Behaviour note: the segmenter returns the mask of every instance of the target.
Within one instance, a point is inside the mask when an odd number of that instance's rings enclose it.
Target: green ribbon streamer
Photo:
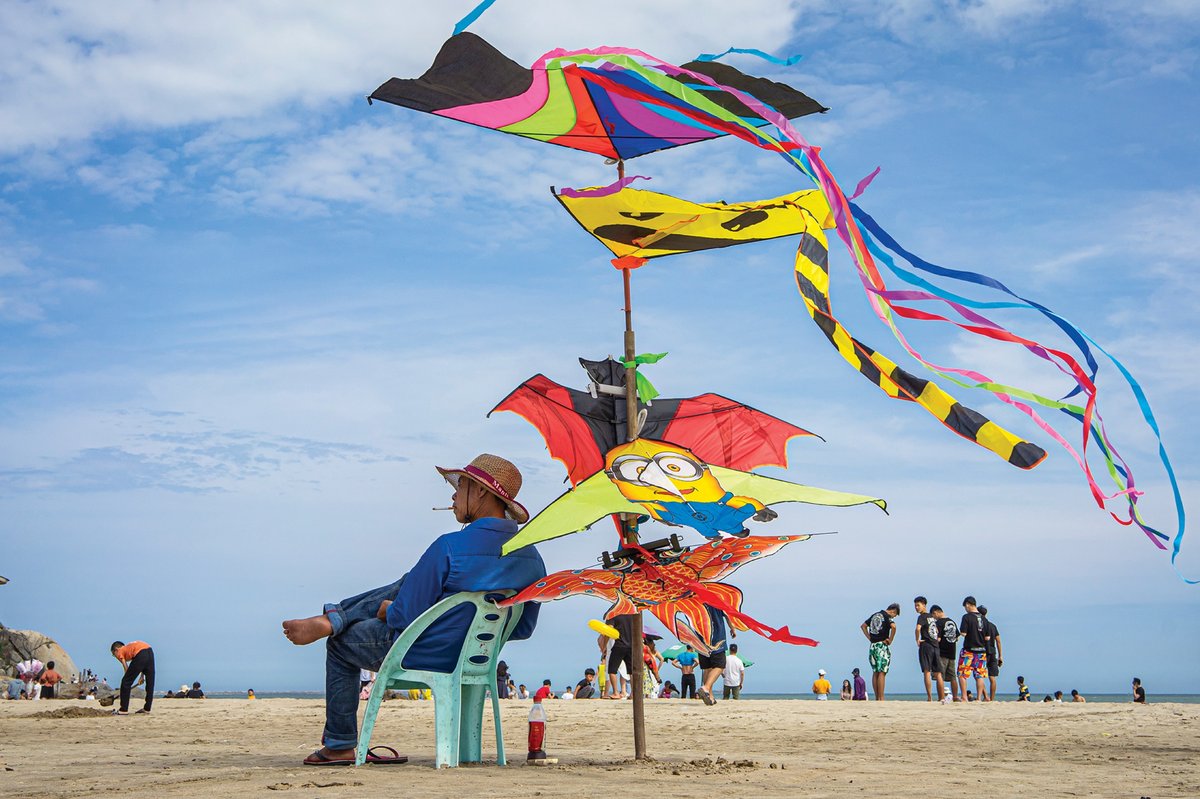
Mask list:
[[[641,365],[657,363],[669,353],[651,353],[636,355],[633,360],[622,359],[621,364],[628,369],[635,369],[636,385],[636,391],[639,399],[643,404],[648,403],[659,396],[659,392],[647,378],[636,368]]]

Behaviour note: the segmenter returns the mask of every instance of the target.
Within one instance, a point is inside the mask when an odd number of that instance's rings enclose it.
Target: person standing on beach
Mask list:
[[[497,697],[500,699],[509,699],[509,694],[508,686],[509,682],[509,673],[507,664],[504,660],[500,660],[497,665],[496,674],[496,679]]]
[[[46,668],[41,674],[38,680],[41,687],[40,698],[45,699],[51,699],[55,697],[56,687],[58,683],[62,681],[61,675],[55,671],[55,661],[50,661],[46,664]]]
[[[622,699],[626,697],[625,684],[620,675],[620,670],[623,665],[628,673],[632,671],[634,624],[635,614],[623,614],[607,619],[611,626],[617,629],[618,637],[613,639],[601,634],[597,639],[602,653],[607,652],[607,661],[606,670],[608,677],[609,687],[607,699]]]
[[[282,622],[284,635],[296,645],[306,645],[326,638],[326,709],[323,745],[304,759],[304,765],[352,765],[358,738],[359,669],[378,670],[397,636],[423,613],[444,598],[462,592],[522,589],[547,575],[538,551],[530,545],[502,558],[501,547],[516,534],[519,525],[529,520],[528,511],[515,499],[523,481],[516,465],[495,455],[483,454],[461,469],[437,469],[453,488],[452,511],[463,529],[440,536],[427,548],[412,569],[396,582],[327,606],[321,615]],[[406,655],[406,667],[448,672],[454,669],[473,615],[467,612],[452,611],[431,625],[421,638],[422,646]],[[537,624],[539,604],[526,604],[511,639],[529,639]],[[367,762],[405,762],[371,757]],[[387,542],[393,550],[404,544]]]
[[[984,606],[980,606],[979,611],[985,620],[985,626],[987,661],[987,669],[989,682],[988,701],[995,701],[995,695],[997,680],[1002,663],[1002,647],[997,626],[988,617],[988,609]]]
[[[893,603],[885,609],[875,612],[861,625],[861,630],[870,643],[868,655],[873,674],[872,685],[876,701],[885,701],[885,692],[886,676],[890,668],[891,653],[890,647],[896,632],[895,619],[901,614],[899,603]]]
[[[675,665],[681,670],[681,698],[696,698],[696,683],[695,670],[698,660],[697,656],[692,645],[688,644],[685,651],[675,658]]]
[[[1133,703],[1147,704],[1146,694],[1141,682],[1140,678],[1134,677],[1132,681],[1133,693]]]
[[[965,613],[958,627],[963,638],[963,645],[958,664],[958,676],[960,693],[966,695],[966,680],[974,675],[976,683],[976,694],[980,701],[987,701],[984,680],[987,675],[987,648],[986,622],[978,610],[975,597],[969,596],[962,601]]]
[[[941,667],[942,683],[948,685],[954,701],[960,701],[961,697],[957,687],[956,670],[956,650],[959,633],[957,624],[945,614],[942,608],[934,604],[930,609],[936,621],[938,632],[939,659]]]
[[[914,607],[917,617],[915,632],[915,639],[918,649],[919,665],[922,672],[928,701],[933,701],[931,674],[935,675],[938,689],[938,699],[940,700],[944,691],[939,645],[939,632],[935,617],[927,611],[927,599],[923,596],[917,596],[914,600]]]
[[[817,678],[814,682],[811,689],[817,700],[827,701],[832,688],[831,684],[826,677],[826,671],[823,669],[819,669]]]
[[[861,676],[859,668],[855,667],[852,672],[853,680],[853,700],[858,701],[867,701],[866,684],[865,679]]]
[[[111,646],[110,651],[122,666],[124,674],[120,684],[120,699],[119,708],[113,711],[114,715],[128,715],[132,688],[135,680],[139,680],[138,684],[145,681],[145,701],[142,709],[137,713],[150,713],[154,694],[155,664],[153,651],[149,644],[142,641],[134,641],[128,644],[116,640]]]
[[[712,693],[717,679],[722,676],[727,663],[726,650],[726,626],[724,613],[706,605],[705,606],[710,618],[711,636],[709,643],[711,650],[707,655],[699,653],[698,660],[702,673],[702,683],[696,694],[707,705],[714,705],[717,701]]]
[[[723,679],[723,699],[739,700],[744,681],[745,665],[737,654],[738,650],[737,644],[730,644],[725,666],[722,673]]]

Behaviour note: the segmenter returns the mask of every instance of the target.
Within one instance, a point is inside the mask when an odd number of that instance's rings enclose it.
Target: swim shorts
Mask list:
[[[938,647],[934,644],[924,642],[919,645],[919,662],[922,673],[941,673],[941,666]]]
[[[610,651],[607,667],[608,672],[611,676],[617,674],[622,664],[625,665],[627,673],[631,673],[632,669],[631,650],[629,646],[618,643],[613,645]]]
[[[948,656],[946,654],[939,652],[939,656],[941,665],[941,672],[944,680],[949,681],[954,681],[956,674],[956,657],[952,654]]]
[[[965,649],[960,653],[958,665],[958,677],[965,679],[973,676],[978,679],[987,678],[987,658],[985,652],[976,652]]]
[[[869,663],[874,673],[888,673],[890,666],[891,654],[889,645],[884,642],[872,642],[869,649]]]
[[[987,672],[989,677],[996,677],[999,675],[1000,667],[997,657],[992,653],[988,653],[987,662]]]

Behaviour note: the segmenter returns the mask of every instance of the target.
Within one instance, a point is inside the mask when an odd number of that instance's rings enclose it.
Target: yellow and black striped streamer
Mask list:
[[[796,258],[795,272],[798,289],[813,320],[845,360],[890,397],[915,402],[957,434],[993,452],[1013,465],[1023,469],[1033,468],[1046,457],[1044,450],[1002,428],[978,412],[963,405],[931,381],[918,378],[851,336],[832,314],[829,292],[828,256],[827,240],[819,223],[813,218],[802,235]]]

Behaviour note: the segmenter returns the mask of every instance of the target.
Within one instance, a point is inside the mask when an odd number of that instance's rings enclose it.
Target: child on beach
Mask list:
[[[1031,701],[1030,691],[1027,685],[1025,684],[1023,676],[1017,676],[1018,692],[1018,696],[1017,701],[1023,701],[1027,702]]]

